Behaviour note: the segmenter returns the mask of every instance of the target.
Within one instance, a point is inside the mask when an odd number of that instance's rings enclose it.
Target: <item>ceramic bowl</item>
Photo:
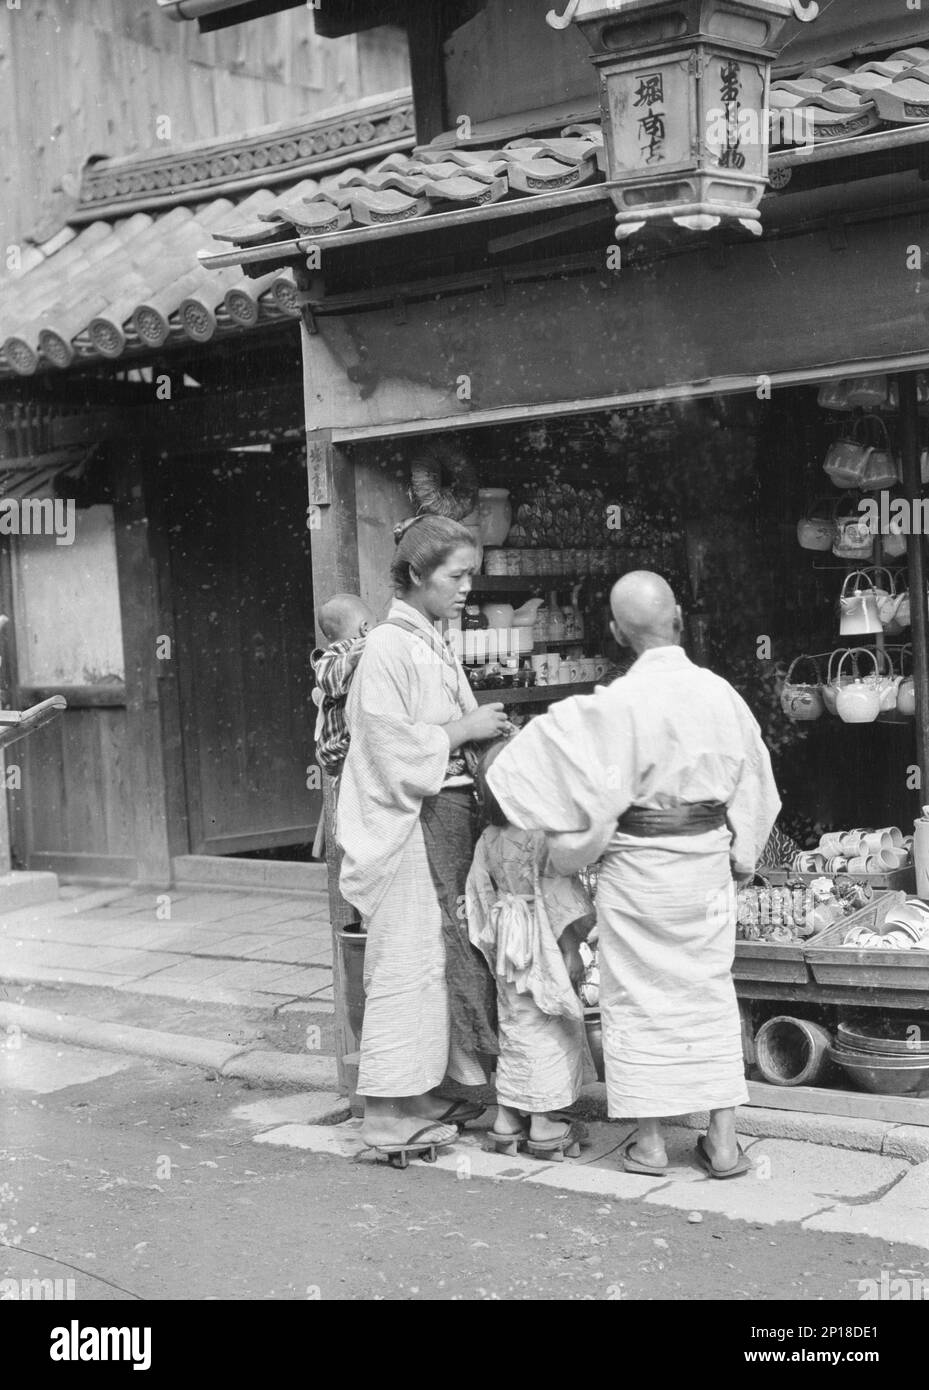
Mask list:
[[[912,1064],[898,1057],[892,1061],[882,1062],[862,1054],[854,1055],[831,1047],[830,1056],[845,1072],[854,1085],[871,1093],[890,1095],[929,1095],[929,1058],[916,1059]]]
[[[914,1058],[921,1056],[929,1057],[929,1025],[914,1024],[904,1018],[900,1023],[882,1018],[876,1026],[866,1022],[845,1022],[837,1024],[836,1035],[836,1045],[840,1050],[859,1054],[892,1057]]]

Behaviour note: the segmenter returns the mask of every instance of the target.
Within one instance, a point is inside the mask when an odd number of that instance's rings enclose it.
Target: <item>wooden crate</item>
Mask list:
[[[929,1008],[929,950],[889,951],[845,947],[840,944],[852,928],[860,926],[880,927],[890,907],[900,900],[899,894],[883,894],[851,916],[836,923],[806,943],[804,954],[815,981],[820,984],[913,991],[926,991],[926,1004]]]
[[[792,944],[768,943],[756,941],[737,940],[732,972],[735,981],[745,980],[775,982],[791,984],[809,984],[811,977],[805,958],[803,943]]]
[[[878,874],[841,874],[857,882],[867,883],[875,890],[902,891],[911,896],[916,893],[915,867],[910,866]],[[783,886],[789,880],[797,880],[808,884],[817,879],[824,878],[835,879],[834,874],[824,872],[816,873],[801,873],[786,869],[758,870],[774,887]]]

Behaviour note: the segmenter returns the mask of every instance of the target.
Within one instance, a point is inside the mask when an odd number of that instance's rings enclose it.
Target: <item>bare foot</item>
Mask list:
[[[663,1142],[645,1144],[640,1138],[625,1151],[626,1156],[634,1161],[655,1168],[664,1168],[668,1166],[668,1159],[666,1150]]]
[[[735,1111],[731,1109],[712,1112],[705,1139],[705,1148],[714,1169],[718,1171],[727,1171],[735,1166],[739,1158],[738,1143],[735,1125]]]
[[[561,1139],[569,1133],[573,1122],[565,1117],[550,1113],[532,1114],[531,1121],[530,1136],[533,1141],[545,1143]]]
[[[524,1112],[512,1107],[504,1105],[498,1102],[496,1115],[493,1126],[493,1133],[501,1136],[523,1134],[526,1128],[525,1121],[526,1117]]]

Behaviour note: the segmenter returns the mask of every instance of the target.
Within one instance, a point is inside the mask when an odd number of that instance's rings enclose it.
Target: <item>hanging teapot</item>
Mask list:
[[[898,691],[901,683],[902,677],[896,673],[892,656],[886,648],[876,648],[875,655],[879,660],[879,673],[877,683],[881,713],[893,713],[897,707]]]
[[[839,600],[840,626],[840,635],[863,635],[882,632],[883,626],[878,610],[878,602],[874,584],[868,572],[862,570],[850,572],[844,582]],[[850,587],[853,580],[854,586]]]
[[[820,670],[814,657],[800,656],[793,661],[786,674],[780,697],[781,708],[788,718],[796,722],[806,722],[818,719],[824,713]],[[795,669],[802,662],[808,662],[815,672],[815,681],[805,682],[795,681],[793,677]]]
[[[903,675],[898,689],[896,709],[899,714],[909,717],[914,717],[916,712],[915,681],[912,675]],[[912,646],[908,644],[901,649],[900,658],[900,668],[902,674],[904,667],[904,661],[908,653],[912,659]]]
[[[818,499],[810,504],[797,524],[797,536],[799,544],[805,549],[815,551],[826,552],[831,549],[835,535],[835,524],[831,499]]]
[[[839,663],[837,680],[841,682],[843,668],[849,657],[853,657],[856,673],[852,680],[840,685],[836,700],[836,711],[840,719],[847,723],[869,723],[875,721],[880,711],[879,670],[877,661],[872,651],[863,647],[847,650]],[[873,663],[874,670],[868,677],[862,678],[857,672],[859,655],[867,655]]]

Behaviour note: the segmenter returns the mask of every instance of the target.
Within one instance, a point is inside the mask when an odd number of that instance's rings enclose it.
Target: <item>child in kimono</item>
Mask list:
[[[333,778],[337,778],[341,772],[349,745],[349,734],[345,718],[345,706],[350,684],[364,649],[367,634],[376,621],[373,613],[360,597],[341,593],[329,599],[318,612],[319,627],[330,644],[325,650],[317,649],[312,653],[311,662],[316,682],[313,698],[319,710],[316,729],[317,757],[322,768]]]
[[[579,949],[596,922],[594,907],[578,876],[557,874],[550,862],[544,831],[525,831],[507,823],[486,782],[486,771],[504,744],[496,744],[487,752],[475,778],[487,825],[478,842],[465,891],[470,942],[484,954],[497,983],[499,1042],[496,1081],[498,1109],[487,1147],[499,1153],[514,1154],[524,1146],[533,1157],[550,1160],[578,1156],[584,1128],[557,1112],[576,1101],[584,1082],[595,1079],[587,1044],[583,1008],[577,992],[585,971]]]

